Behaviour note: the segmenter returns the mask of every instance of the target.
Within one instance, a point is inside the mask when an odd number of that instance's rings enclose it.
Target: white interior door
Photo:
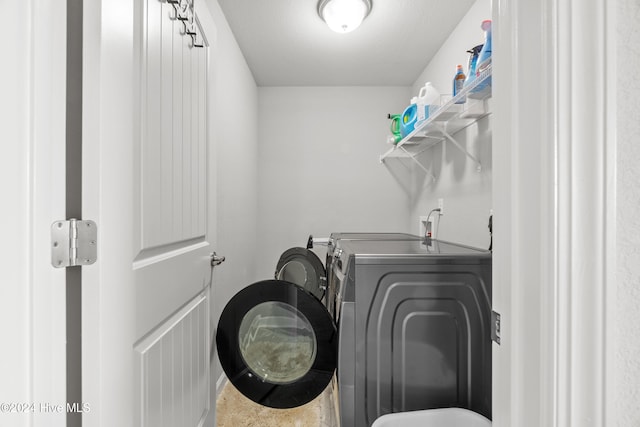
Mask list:
[[[84,426],[182,426],[213,425],[210,372],[212,329],[210,325],[211,254],[213,250],[215,205],[210,195],[213,152],[210,148],[209,73],[210,52],[206,38],[213,29],[212,19],[202,2],[193,13],[191,2],[107,0],[84,3],[83,136],[83,216],[98,224],[98,262],[83,269],[83,345],[82,350],[83,400],[91,409],[83,416]]]

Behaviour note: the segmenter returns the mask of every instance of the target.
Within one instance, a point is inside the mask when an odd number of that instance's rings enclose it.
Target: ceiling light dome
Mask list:
[[[321,0],[318,4],[318,12],[321,17],[333,31],[340,33],[347,33],[356,29],[370,12],[372,5],[372,0]]]

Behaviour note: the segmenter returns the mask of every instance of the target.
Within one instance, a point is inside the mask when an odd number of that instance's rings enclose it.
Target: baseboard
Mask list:
[[[219,396],[221,392],[228,380],[225,374],[223,374],[225,373],[221,374],[216,383],[216,398],[219,397]]]

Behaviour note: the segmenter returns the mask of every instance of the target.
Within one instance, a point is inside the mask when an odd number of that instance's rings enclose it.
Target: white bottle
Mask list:
[[[439,103],[440,94],[436,88],[430,83],[432,82],[427,82],[424,87],[421,88],[418,95],[416,104],[417,106],[417,121],[416,125],[425,120],[428,119],[430,111],[435,111],[436,108],[439,107]]]

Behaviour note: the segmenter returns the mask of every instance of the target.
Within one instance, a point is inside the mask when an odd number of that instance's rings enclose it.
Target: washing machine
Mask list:
[[[328,275],[318,258],[310,249],[296,248],[285,252],[278,263],[275,279],[262,281],[249,286],[235,295],[222,312],[216,338],[219,358],[227,376],[237,389],[255,402],[275,408],[291,408],[307,403],[323,391],[337,372],[341,426],[365,427],[386,413],[451,406],[470,409],[491,417],[491,345],[489,328],[491,300],[491,252],[455,244],[395,233],[334,233],[329,239],[326,264],[329,268]]]

